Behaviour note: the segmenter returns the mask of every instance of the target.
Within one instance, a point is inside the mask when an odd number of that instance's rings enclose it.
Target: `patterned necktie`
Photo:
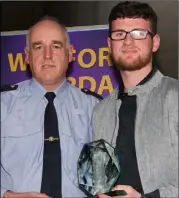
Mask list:
[[[58,122],[57,115],[53,101],[56,96],[54,92],[47,92],[45,95],[48,101],[48,103],[45,110],[44,125],[44,145],[43,166],[42,179],[41,192],[44,193],[53,198],[58,198],[62,197],[61,182],[61,155],[60,142],[58,126]]]

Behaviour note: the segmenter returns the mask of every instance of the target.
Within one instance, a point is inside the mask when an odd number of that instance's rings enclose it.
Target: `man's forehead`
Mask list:
[[[137,26],[135,27],[141,27],[139,26],[146,28],[151,26],[151,21],[141,18],[117,18],[117,19],[112,21],[112,28],[113,26],[116,27],[133,27]]]
[[[34,25],[29,31],[29,35],[31,39],[35,37],[41,36],[45,36],[49,37],[56,36],[63,37],[65,36],[65,32],[63,28],[56,22],[47,20],[43,20],[45,21],[42,21]]]
[[[31,29],[40,28],[46,26],[50,26],[59,27],[57,28],[62,29],[62,26],[58,23],[56,21],[48,20],[50,19],[46,19],[37,23],[33,26],[32,25]]]

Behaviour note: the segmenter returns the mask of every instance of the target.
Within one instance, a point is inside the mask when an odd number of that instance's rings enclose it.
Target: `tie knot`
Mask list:
[[[56,96],[54,92],[47,92],[45,95],[45,96],[49,103],[52,102],[53,104],[53,101]]]

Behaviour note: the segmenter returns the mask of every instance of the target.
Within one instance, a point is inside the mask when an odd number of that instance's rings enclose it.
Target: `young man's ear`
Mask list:
[[[24,50],[25,54],[25,63],[28,64],[29,64],[29,48],[27,47],[26,46]]]
[[[110,54],[111,52],[111,41],[110,37],[107,37],[107,43],[109,50]]]
[[[152,51],[155,52],[157,51],[160,45],[160,37],[157,33],[153,38],[153,46]]]

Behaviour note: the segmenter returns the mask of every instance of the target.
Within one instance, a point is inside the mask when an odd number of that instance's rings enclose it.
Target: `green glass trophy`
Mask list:
[[[97,197],[97,193],[100,192],[106,194],[110,196],[121,196],[126,195],[125,191],[111,191],[112,187],[113,188],[116,181],[120,175],[120,167],[118,158],[115,154],[114,149],[109,143],[102,139],[96,141],[85,144],[81,152],[80,156],[78,160],[77,169],[79,188],[89,197]]]

